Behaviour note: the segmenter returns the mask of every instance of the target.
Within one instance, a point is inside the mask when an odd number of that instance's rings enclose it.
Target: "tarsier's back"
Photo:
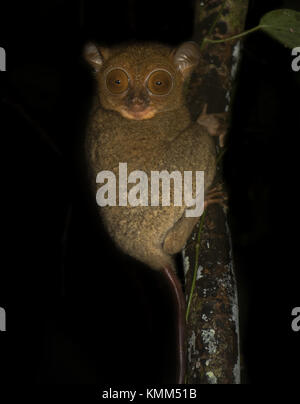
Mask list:
[[[205,192],[211,184],[215,173],[215,154],[213,142],[205,129],[196,123],[191,122],[189,113],[184,104],[184,83],[199,60],[199,50],[193,42],[187,42],[176,50],[162,45],[154,44],[128,45],[107,49],[89,45],[86,49],[86,57],[95,70],[100,103],[91,116],[88,131],[86,146],[87,157],[94,189],[97,190],[96,177],[99,172],[108,171],[114,174],[116,179],[116,206],[102,206],[100,212],[109,234],[120,248],[126,253],[156,269],[172,265],[172,255],[181,250],[197,221],[197,217],[186,217],[186,207],[185,201],[179,206],[174,206],[174,189],[171,185],[170,206],[161,206],[161,195],[159,199],[159,206],[151,206],[151,173],[165,170],[170,173],[178,170],[184,179],[184,171],[204,171]],[[126,175],[137,170],[146,174],[147,206],[122,205],[122,201],[133,192],[136,185],[128,183],[127,189],[120,187],[120,162],[122,168],[126,167]],[[197,192],[193,183],[193,195]]]

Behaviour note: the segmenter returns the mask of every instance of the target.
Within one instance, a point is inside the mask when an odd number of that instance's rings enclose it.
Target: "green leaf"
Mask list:
[[[264,15],[261,19],[259,24],[262,30],[268,34],[272,37],[280,42],[287,47],[293,48],[300,46],[300,12],[288,9],[279,9],[270,12]]]

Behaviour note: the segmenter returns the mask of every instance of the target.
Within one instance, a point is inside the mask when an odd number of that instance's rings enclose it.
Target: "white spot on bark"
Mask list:
[[[235,330],[237,338],[238,351],[236,364],[234,365],[233,372],[234,380],[236,384],[240,384],[240,351],[239,328],[239,320],[238,301],[238,297],[236,281],[234,273],[233,263],[232,248],[232,244],[231,233],[228,224],[227,220],[225,220],[225,225],[228,236],[230,246],[229,247],[229,254],[230,260],[229,265],[229,269],[232,275],[232,281],[231,279],[232,284],[231,286],[233,290],[233,296],[231,302],[232,311],[232,315],[231,319],[235,325]]]
[[[213,329],[209,329],[207,330],[202,330],[201,333],[202,338],[204,345],[205,343],[205,348],[209,353],[210,354],[215,354],[217,351],[217,342],[215,336],[215,330]]]
[[[207,375],[208,379],[209,384],[217,384],[217,379],[213,372],[209,371],[210,372],[206,372],[206,377]]]
[[[231,77],[233,79],[234,79],[236,75],[239,62],[241,46],[241,42],[239,40],[233,48],[232,59]]]
[[[202,272],[203,268],[200,264],[197,271],[196,280],[198,280],[203,277]]]
[[[198,355],[200,351],[196,350],[196,335],[194,331],[193,330],[190,339],[188,341],[188,355],[189,363],[193,362],[192,361],[192,355]]]
[[[236,384],[240,384],[240,363],[239,358],[238,360],[234,367],[233,371],[234,379]]]
[[[185,255],[185,249],[183,249],[182,252],[183,261],[184,273],[186,277],[188,271],[189,271],[190,266],[189,257]]]
[[[233,46],[232,59],[232,64],[231,71],[230,76],[231,74],[231,80],[233,80],[235,79],[239,63],[241,51],[241,41],[238,41],[234,47]],[[227,91],[225,95],[225,97],[227,101],[227,103],[225,107],[225,112],[228,112],[231,100],[231,92],[229,91]]]
[[[208,316],[207,318],[206,314],[202,314],[202,318],[206,323],[208,320]]]

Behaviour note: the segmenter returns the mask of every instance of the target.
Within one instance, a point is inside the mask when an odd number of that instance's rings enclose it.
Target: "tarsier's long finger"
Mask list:
[[[216,191],[216,192],[211,193],[207,195],[206,200],[208,200],[216,198],[224,199],[228,199],[227,195],[224,195],[224,193],[220,191]]]
[[[213,199],[205,200],[204,205],[204,209],[206,209],[209,205],[214,204],[218,204],[224,207],[228,206],[227,205],[224,199],[225,198],[217,198]]]

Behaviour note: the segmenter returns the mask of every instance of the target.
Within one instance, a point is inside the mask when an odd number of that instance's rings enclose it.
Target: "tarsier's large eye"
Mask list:
[[[115,69],[110,71],[107,75],[106,80],[106,84],[109,91],[115,94],[119,94],[127,90],[129,81],[127,74],[121,69]]]
[[[150,74],[147,84],[150,92],[156,95],[164,95],[168,93],[171,89],[173,81],[170,73],[164,70],[157,70]]]

